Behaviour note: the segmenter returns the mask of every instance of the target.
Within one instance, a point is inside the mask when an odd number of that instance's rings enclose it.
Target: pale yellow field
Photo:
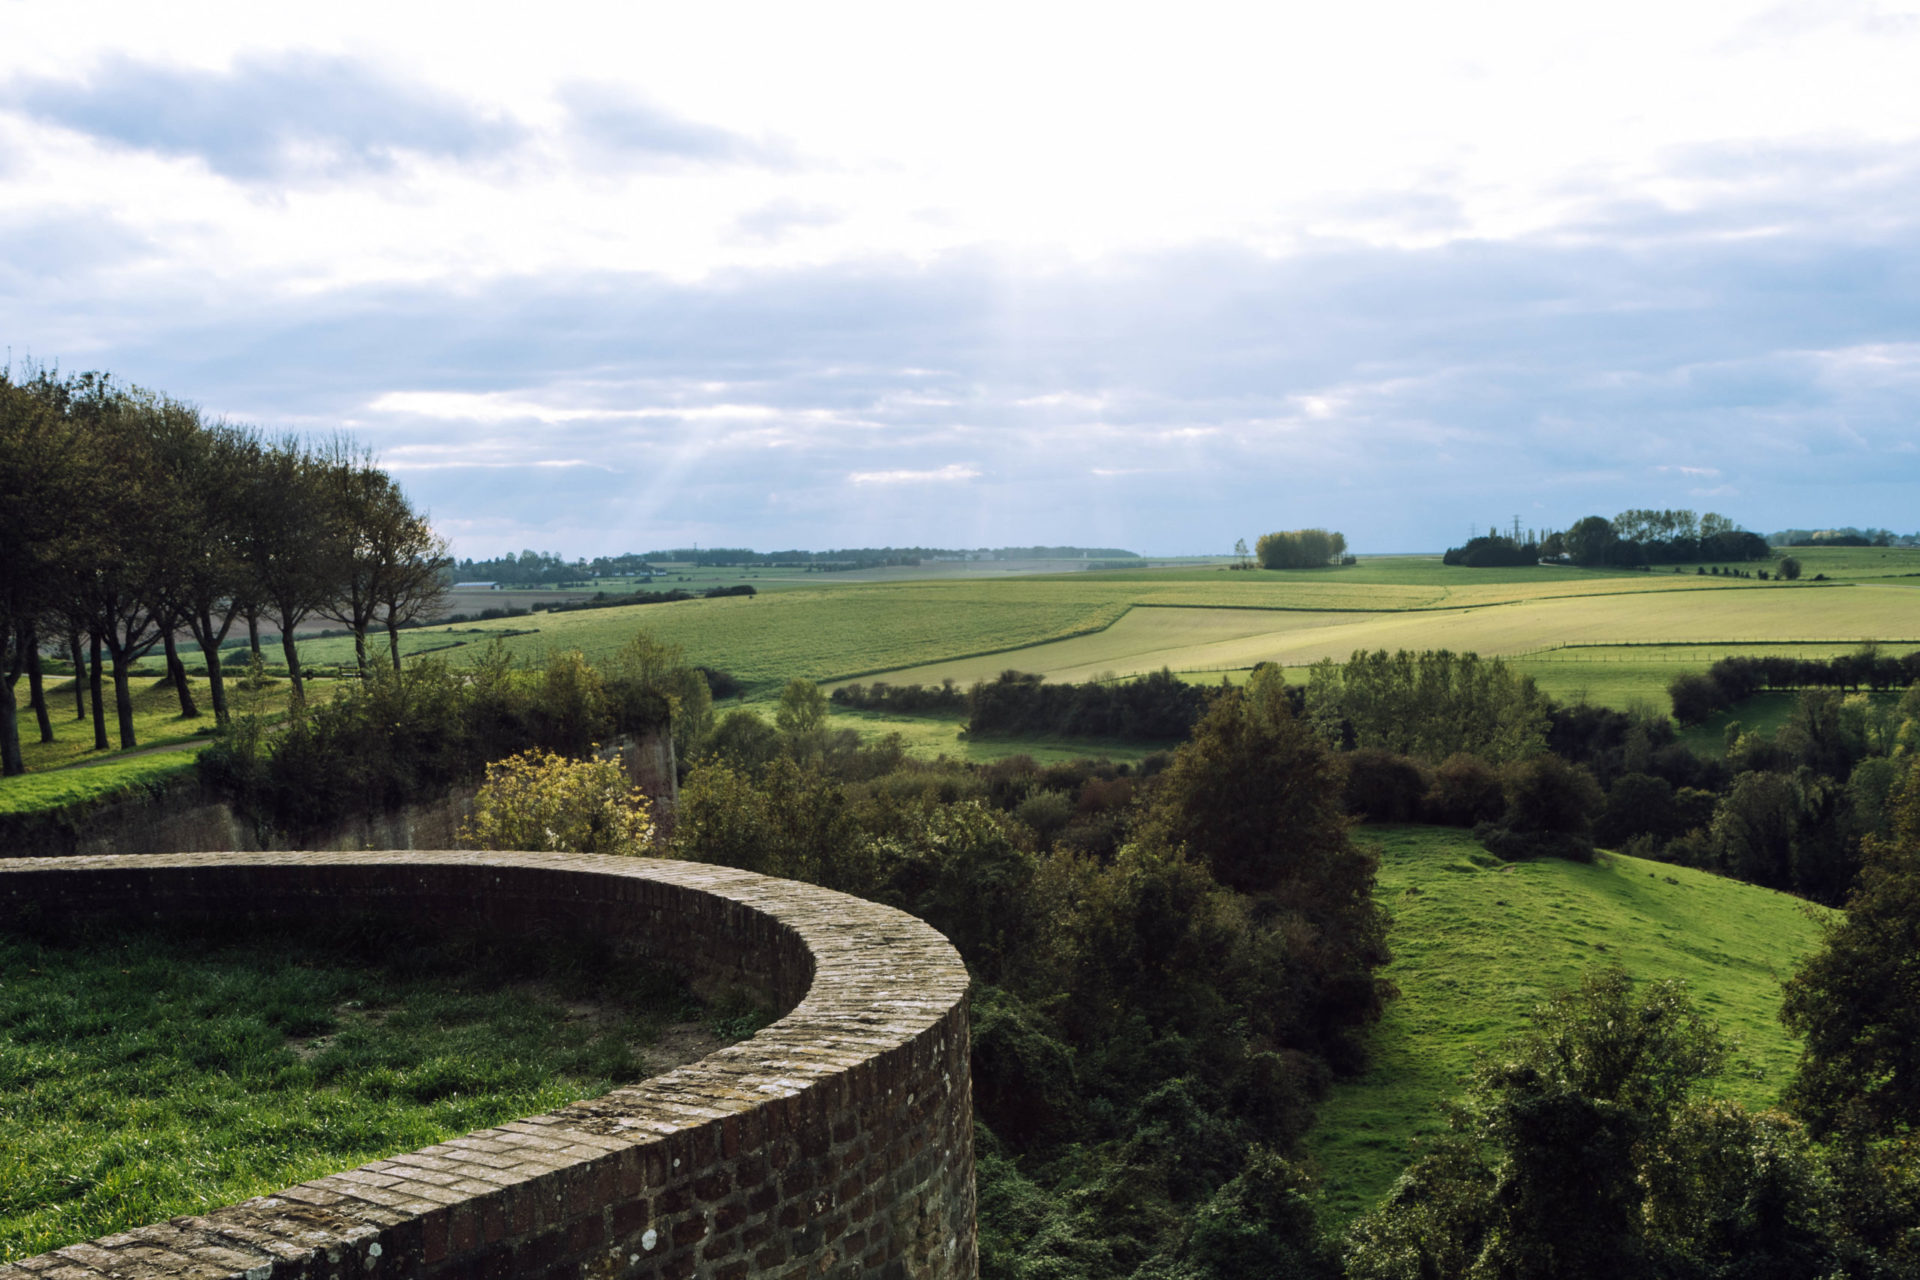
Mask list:
[[[1168,668],[1187,672],[1243,668],[1265,660],[1296,668],[1326,658],[1344,661],[1355,649],[1448,649],[1506,656],[1532,654],[1566,645],[1663,642],[1822,641],[1850,643],[1871,639],[1893,642],[1920,640],[1920,593],[1904,587],[1857,585],[1826,587],[1780,586],[1598,592],[1455,609],[1371,613],[1279,612],[1217,608],[1134,608],[1105,631],[980,658],[935,662],[887,673],[889,683],[936,683],[947,677],[966,684],[1010,668],[1041,673],[1061,683]]]

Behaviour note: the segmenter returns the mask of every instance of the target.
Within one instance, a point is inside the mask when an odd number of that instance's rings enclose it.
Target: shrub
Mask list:
[[[1484,760],[1468,753],[1455,753],[1435,768],[1432,783],[1422,801],[1422,820],[1432,823],[1465,827],[1497,819],[1505,809],[1504,789],[1498,772]]]
[[[1375,821],[1408,822],[1418,818],[1422,801],[1429,788],[1429,780],[1414,760],[1385,750],[1363,748],[1345,755],[1346,777],[1344,796],[1346,811],[1352,815]]]
[[[617,760],[573,760],[548,752],[530,751],[488,765],[473,811],[459,833],[462,842],[477,848],[500,850],[536,850],[633,855],[648,852],[655,831],[647,798],[631,781]]]
[[[1490,851],[1510,860],[1552,856],[1587,862],[1593,858],[1592,823],[1604,800],[1600,789],[1586,767],[1573,765],[1548,752],[1509,767],[1504,780],[1508,808],[1497,823],[1481,823],[1473,833]]]

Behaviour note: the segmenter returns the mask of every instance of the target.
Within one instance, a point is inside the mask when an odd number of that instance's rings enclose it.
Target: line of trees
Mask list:
[[[261,620],[276,625],[296,699],[305,693],[295,630],[314,616],[337,621],[353,633],[359,670],[369,671],[368,633],[385,628],[392,664],[399,666],[399,628],[442,607],[446,545],[369,453],[341,435],[315,443],[205,418],[195,406],[94,372],[65,376],[46,368],[0,369],[0,642],[0,766],[8,776],[24,772],[15,689],[24,673],[43,742],[54,738],[40,669],[43,649],[57,645],[74,660],[77,718],[86,718],[89,693],[97,749],[108,749],[102,668],[111,674],[120,746],[136,746],[129,674],[138,660],[160,647],[184,717],[199,716],[176,645],[187,634],[205,655],[209,696],[220,724],[229,718],[220,647],[242,621],[257,655]]]
[[[1255,553],[1260,566],[1265,569],[1287,569],[1320,567],[1343,562],[1348,544],[1342,533],[1315,528],[1267,533],[1256,541]]]
[[[1532,565],[1544,560],[1568,562],[1583,567],[1625,567],[1706,561],[1749,561],[1770,559],[1772,552],[1767,539],[1742,529],[1729,518],[1712,511],[1699,516],[1689,510],[1627,509],[1610,520],[1597,514],[1583,518],[1564,531],[1520,530],[1517,523],[1510,532],[1495,528],[1445,552],[1444,563],[1469,567],[1498,567]]]
[[[1704,675],[1695,673],[1679,676],[1668,686],[1674,718],[1684,725],[1701,724],[1715,712],[1739,704],[1756,692],[1824,688],[1857,692],[1864,688],[1879,692],[1920,683],[1920,652],[1897,657],[1882,654],[1873,646],[1867,645],[1853,653],[1826,659],[1780,656],[1733,656],[1717,660]]]

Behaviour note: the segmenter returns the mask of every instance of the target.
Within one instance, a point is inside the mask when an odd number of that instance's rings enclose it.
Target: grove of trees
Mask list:
[[[1264,534],[1256,540],[1255,555],[1262,569],[1289,569],[1322,567],[1340,562],[1345,555],[1347,543],[1343,534],[1322,529],[1314,528]]]
[[[369,635],[384,628],[391,665],[399,666],[399,628],[438,609],[443,596],[446,544],[369,454],[341,436],[316,443],[204,418],[195,406],[95,373],[62,376],[46,368],[0,369],[0,603],[0,764],[8,776],[23,772],[15,688],[25,673],[42,740],[53,740],[40,667],[43,650],[58,642],[74,664],[77,686],[90,690],[96,749],[108,748],[102,670],[110,672],[120,747],[136,746],[130,678],[135,663],[161,648],[184,716],[199,715],[175,642],[188,635],[204,654],[208,694],[218,723],[230,719],[220,648],[235,625],[245,621],[257,654],[261,619],[275,624],[296,698],[304,692],[295,629],[313,616],[337,620],[353,635],[361,674],[370,671]]]
[[[1733,521],[1712,511],[1698,516],[1690,510],[1627,509],[1610,519],[1596,515],[1586,516],[1563,531],[1505,531],[1495,528],[1445,552],[1444,563],[1469,567],[1527,566],[1546,560],[1563,560],[1582,567],[1629,567],[1709,561],[1738,562],[1770,559],[1772,551],[1765,537],[1740,529]]]

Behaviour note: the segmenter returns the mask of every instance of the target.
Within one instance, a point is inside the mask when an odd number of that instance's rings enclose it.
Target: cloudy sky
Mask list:
[[[0,343],[13,358],[101,369],[272,431],[351,431],[395,473],[466,556],[533,548],[587,555],[692,543],[782,547],[1083,543],[1161,553],[1216,552],[1269,529],[1325,524],[1363,551],[1436,550],[1496,521],[1555,527],[1636,505],[1720,510],[1752,528],[1920,523],[1920,3],[1408,3],[840,5],[106,5],[0,0]]]

